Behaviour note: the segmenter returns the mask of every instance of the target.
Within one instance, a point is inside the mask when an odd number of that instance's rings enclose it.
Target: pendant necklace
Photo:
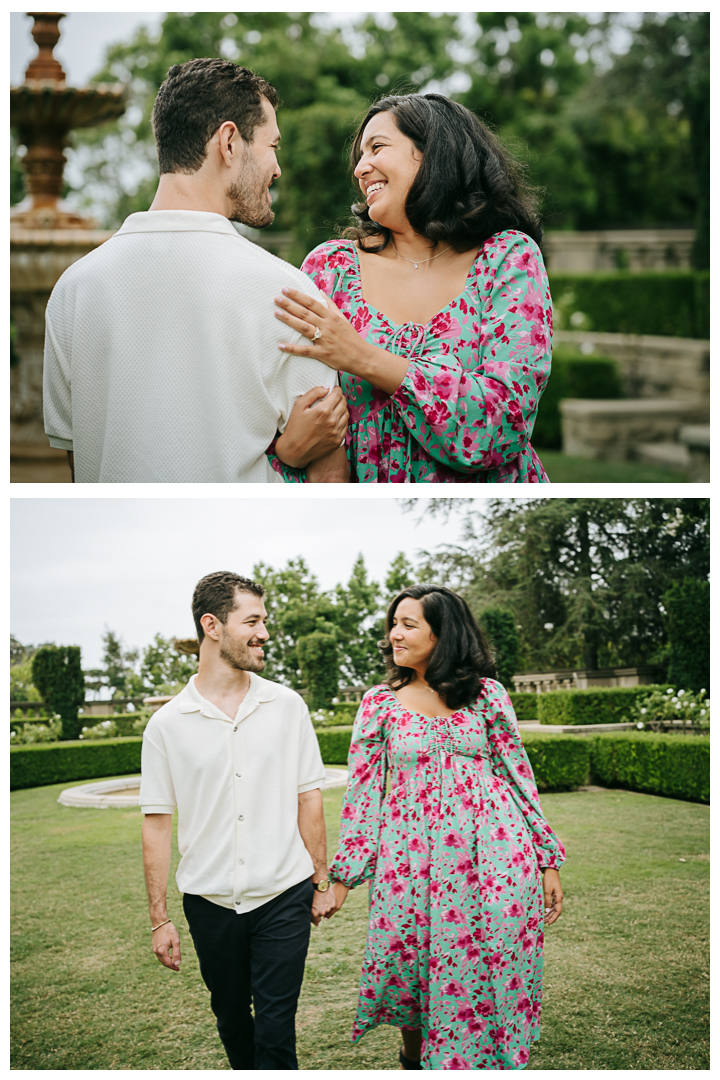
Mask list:
[[[452,248],[450,246],[439,253],[427,259],[416,261],[412,259],[409,259],[403,256],[398,252],[393,239],[391,238],[391,243],[395,251],[396,255],[405,261],[407,261],[413,264],[415,269],[417,269],[418,265],[426,263],[444,254]]]

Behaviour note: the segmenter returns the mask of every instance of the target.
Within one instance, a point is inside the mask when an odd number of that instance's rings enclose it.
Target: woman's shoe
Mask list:
[[[422,1069],[421,1061],[412,1061],[406,1057],[401,1049],[399,1052],[399,1060],[404,1070]]]

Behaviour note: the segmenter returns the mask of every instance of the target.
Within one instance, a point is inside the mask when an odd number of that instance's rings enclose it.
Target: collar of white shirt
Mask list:
[[[137,212],[129,215],[115,235],[120,236],[131,233],[201,231],[230,234],[234,237],[241,237],[230,220],[218,213],[189,210],[159,210],[153,211]]]
[[[220,719],[228,723],[237,724],[248,716],[257,708],[260,703],[272,701],[276,697],[272,684],[249,671],[250,686],[242,702],[234,719],[232,719],[220,709],[201,695],[195,688],[196,675],[192,676],[186,687],[181,691],[177,698],[177,707],[181,713],[189,713],[198,712],[203,716],[210,718]]]

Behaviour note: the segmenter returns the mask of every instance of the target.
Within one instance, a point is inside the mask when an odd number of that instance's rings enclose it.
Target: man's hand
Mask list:
[[[344,442],[332,453],[309,464],[306,469],[306,478],[308,483],[347,483],[349,479],[349,464]]]
[[[171,922],[158,928],[153,934],[153,952],[161,963],[172,970],[179,971],[181,959],[179,935],[173,923]]]
[[[322,919],[328,919],[340,910],[350,890],[345,885],[338,883],[333,883],[328,891],[320,895],[327,899],[319,918],[315,919],[316,911],[316,903],[313,904],[312,920],[317,926]]]
[[[543,871],[543,890],[545,914],[545,925],[550,927],[561,915],[564,896],[560,880],[560,875],[557,869],[548,868]]]
[[[335,386],[329,393],[326,387],[319,386],[312,389],[296,400],[284,431],[276,443],[275,452],[282,462],[294,468],[303,468],[312,462],[329,454],[340,446],[344,441],[348,420],[347,404],[340,388]]]

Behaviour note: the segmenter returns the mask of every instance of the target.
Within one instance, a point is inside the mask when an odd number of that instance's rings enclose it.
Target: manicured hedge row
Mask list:
[[[670,336],[705,339],[709,337],[709,271],[669,271],[651,273],[618,272],[603,274],[549,274],[552,297],[566,315],[581,311],[587,318],[587,329],[604,332]],[[572,293],[572,303],[567,295]]]
[[[338,726],[340,727],[316,729],[323,764],[330,765],[346,766],[352,733],[352,726]]]
[[[518,721],[537,721],[537,701],[539,694],[532,692],[511,692],[509,695],[515,711]]]
[[[656,689],[666,690],[666,686],[647,685],[638,687],[602,688],[586,690],[561,690],[549,691],[538,695],[538,719],[540,723],[549,725],[594,724],[621,722],[629,713],[637,697],[644,697]]]
[[[119,775],[125,772],[132,774],[140,772],[142,737],[132,737],[92,741],[71,741],[52,744],[41,744],[12,748],[10,752],[10,772],[11,790],[47,785],[63,782]]]
[[[637,791],[709,804],[710,798],[710,737],[655,733],[627,732],[596,736],[586,741],[591,742],[591,776],[599,785]]]
[[[565,791],[572,790],[588,782],[590,763],[591,740],[575,735],[549,735],[537,733],[523,732],[523,744],[528,755],[539,791]]]

